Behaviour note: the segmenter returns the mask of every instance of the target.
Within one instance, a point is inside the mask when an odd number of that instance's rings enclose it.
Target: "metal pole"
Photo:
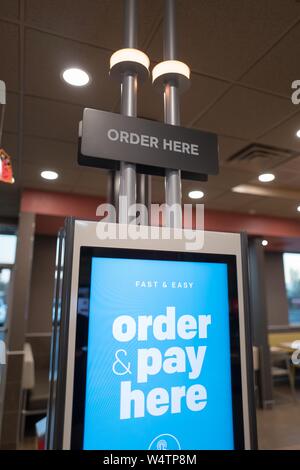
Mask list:
[[[167,169],[166,172],[165,185],[166,203],[169,208],[175,204],[178,206],[172,210],[167,210],[166,219],[166,224],[174,228],[182,228],[182,217],[181,202],[182,198],[181,193],[181,174],[180,170]],[[177,56],[176,43],[176,25],[175,0],[165,0],[165,13],[164,36],[164,60],[176,60]],[[179,91],[176,82],[172,82],[166,83],[164,93],[164,119],[165,123],[173,125],[180,125],[180,114]]]
[[[120,196],[127,196],[127,207],[119,204],[119,223],[128,223],[128,208],[132,205],[136,203],[136,168],[134,164],[125,162],[121,162],[120,167]],[[137,113],[137,77],[135,73],[130,72],[126,72],[123,76],[121,87],[121,113],[126,116],[131,116],[136,117]],[[125,8],[125,19],[124,42],[124,48],[137,48],[137,0],[124,0]]]
[[[151,225],[151,219],[150,221],[151,215],[151,177],[150,175],[142,174],[138,174],[137,177],[137,200],[138,204],[143,204],[147,209],[148,213],[148,217],[142,217],[144,216],[140,215],[141,225]]]

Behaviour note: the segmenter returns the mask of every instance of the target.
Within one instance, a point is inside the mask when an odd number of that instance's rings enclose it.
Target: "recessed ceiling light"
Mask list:
[[[266,240],[262,240],[261,244],[263,245],[261,246],[267,246],[268,245],[268,241]]]
[[[79,87],[87,85],[90,81],[90,77],[89,76],[84,70],[77,68],[71,68],[65,70],[62,75],[63,79],[70,85]]]
[[[46,170],[41,172],[41,177],[47,180],[56,180],[58,177],[59,176],[57,172],[48,170]]]
[[[203,192],[198,190],[193,190],[195,191],[190,191],[188,195],[189,195],[189,198],[194,199],[200,199],[204,197],[204,193]]]
[[[260,182],[270,182],[274,180],[275,179],[275,175],[271,173],[266,173],[264,174],[260,174],[258,178]]]
[[[299,139],[300,137],[300,129],[296,132],[296,135]]]

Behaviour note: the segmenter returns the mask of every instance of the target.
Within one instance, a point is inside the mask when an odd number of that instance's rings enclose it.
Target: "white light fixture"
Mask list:
[[[297,211],[300,212],[300,204],[297,208]]]
[[[47,180],[56,180],[58,177],[59,176],[57,172],[49,170],[46,170],[41,172],[41,177]]]
[[[131,48],[125,48],[119,50],[112,54],[111,58],[110,59],[110,69],[123,62],[131,62],[136,63],[141,65],[147,69],[149,69],[150,63],[150,61],[147,55],[143,52],[137,49]]]
[[[198,190],[193,190],[195,191],[190,191],[188,195],[190,197],[188,198],[195,199],[200,199],[204,197],[204,193],[203,192]]]
[[[189,81],[190,77],[190,68],[184,63],[180,61],[174,60],[168,60],[160,63],[156,65],[153,69],[152,74],[152,78],[153,82],[159,78],[160,76],[168,74],[182,75],[188,79]]]
[[[300,137],[300,129],[296,132],[296,135],[299,139]]]
[[[275,181],[275,175],[271,173],[266,173],[264,174],[260,174],[258,178],[260,182],[264,182],[264,183],[273,181],[274,179]]]
[[[90,77],[89,76],[84,70],[77,68],[69,68],[64,71],[62,75],[63,79],[69,84],[73,86],[80,87],[87,85],[90,81]]]
[[[261,246],[265,246],[264,247],[268,245],[268,241],[264,239],[265,240],[262,240],[261,244],[263,245]]]

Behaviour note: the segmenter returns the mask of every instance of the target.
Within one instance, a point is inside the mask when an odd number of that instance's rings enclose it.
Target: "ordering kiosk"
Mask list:
[[[203,247],[195,249],[185,238],[184,232],[158,228],[159,238],[151,238],[148,227],[140,227],[145,236],[138,240],[126,239],[98,239],[96,222],[68,219],[65,230],[58,245],[56,298],[53,321],[51,398],[48,416],[47,446],[52,449],[121,450],[207,450],[252,449],[256,447],[255,420],[247,283],[247,257],[244,237],[238,234],[205,232]]]

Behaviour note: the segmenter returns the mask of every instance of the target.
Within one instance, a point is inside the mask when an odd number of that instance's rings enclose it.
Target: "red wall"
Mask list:
[[[49,192],[31,189],[25,189],[22,194],[21,203],[21,211],[26,212],[32,212],[37,214],[37,232],[45,234],[56,234],[59,227],[62,227],[65,216],[73,216],[79,218],[91,220],[97,220],[96,213],[96,208],[105,201],[93,196],[86,196],[73,194]],[[294,248],[299,245],[300,249],[300,221],[284,218],[219,211],[206,210],[205,213],[205,229],[216,231],[239,232],[244,231],[253,236],[261,236],[269,239],[276,238],[276,246],[285,248],[289,243],[289,239],[293,238],[293,244]],[[294,239],[299,237],[299,241]]]

